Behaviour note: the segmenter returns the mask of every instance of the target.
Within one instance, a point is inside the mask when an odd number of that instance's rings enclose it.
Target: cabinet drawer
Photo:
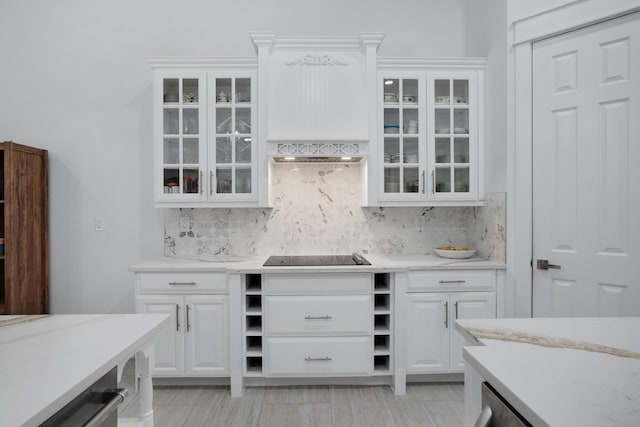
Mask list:
[[[265,375],[273,377],[282,376],[369,376],[372,371],[372,344],[371,337],[313,337],[311,338],[268,338],[266,342],[266,364]]]
[[[266,331],[267,335],[363,335],[370,334],[372,330],[372,302],[371,295],[345,295],[341,296],[269,296],[265,297]]]
[[[372,277],[371,273],[326,273],[304,274],[267,274],[263,275],[263,287],[266,294],[308,295],[311,294],[367,294],[371,292],[372,286]]]
[[[224,273],[138,273],[136,276],[136,284],[138,293],[152,293],[156,292],[171,293],[228,293],[228,286],[227,275]]]
[[[496,284],[496,275],[495,270],[448,270],[446,271],[413,271],[408,273],[408,286],[407,290],[410,292],[428,291],[447,292],[458,291],[495,290]]]

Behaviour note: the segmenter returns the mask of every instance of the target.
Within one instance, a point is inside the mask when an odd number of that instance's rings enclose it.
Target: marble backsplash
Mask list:
[[[272,180],[273,208],[189,209],[165,209],[165,256],[210,260],[225,256],[262,256],[288,254],[325,254],[361,252],[379,254],[430,254],[437,245],[461,245],[478,247],[478,256],[504,262],[505,234],[504,193],[490,195],[486,207],[429,207],[361,208],[360,164],[276,164],[273,168]]]

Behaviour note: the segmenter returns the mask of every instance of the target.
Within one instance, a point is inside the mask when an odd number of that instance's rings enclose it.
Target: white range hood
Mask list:
[[[363,34],[358,38],[334,37],[279,37],[269,33],[252,33],[251,37],[258,54],[258,81],[259,99],[266,99],[259,111],[261,142],[267,145],[267,156],[295,156],[297,160],[319,158],[339,158],[347,156],[361,158],[367,155],[369,142],[376,130],[370,126],[375,120],[375,93],[376,56],[377,49],[383,38],[382,34]]]

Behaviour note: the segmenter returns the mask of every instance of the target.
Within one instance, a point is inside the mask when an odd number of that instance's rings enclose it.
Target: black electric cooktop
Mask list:
[[[358,254],[353,254],[351,255],[320,255],[300,256],[296,255],[288,256],[270,256],[262,266],[339,266],[362,265],[372,265],[368,261]]]

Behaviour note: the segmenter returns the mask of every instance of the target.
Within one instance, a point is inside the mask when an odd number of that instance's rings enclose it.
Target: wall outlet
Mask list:
[[[105,230],[106,222],[105,217],[100,216],[96,216],[98,217],[95,217],[95,231],[103,231]]]

